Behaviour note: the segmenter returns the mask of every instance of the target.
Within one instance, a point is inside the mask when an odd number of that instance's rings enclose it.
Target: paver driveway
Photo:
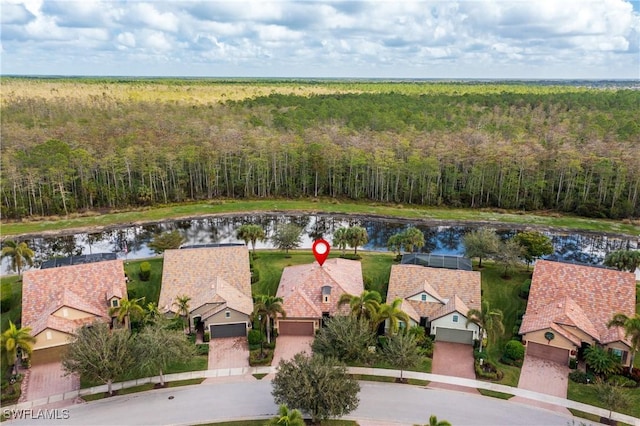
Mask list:
[[[229,337],[227,338],[221,338],[211,339],[209,343],[209,348],[208,369],[215,369],[234,368],[249,367],[249,353],[247,337]]]
[[[562,398],[566,398],[567,394],[569,367],[547,360],[527,355],[522,366],[518,387],[524,389],[530,390],[555,396]]]
[[[518,388],[530,390],[555,396],[562,398],[566,398],[568,385],[568,375],[570,371],[568,367],[545,359],[527,355],[523,363],[518,384]],[[569,411],[565,408],[519,397],[515,397],[510,400],[513,402],[520,402],[552,410],[566,415]]]
[[[282,359],[288,360],[293,358],[296,353],[305,352],[310,355],[312,352],[311,347],[314,337],[310,336],[278,336],[273,359],[272,366],[277,366]]]
[[[53,348],[34,351],[32,357],[32,366],[28,371],[25,378],[26,383],[23,383],[23,394],[20,400],[32,400],[52,395],[76,390],[80,388],[80,381],[77,375],[66,375],[60,360],[61,352],[64,350],[60,348]]]
[[[435,342],[434,349],[432,367],[432,373],[437,374],[464,378],[475,379],[473,351],[472,346],[467,344],[444,342]],[[463,391],[473,393],[479,393],[476,389],[440,383],[431,383],[428,387]]]

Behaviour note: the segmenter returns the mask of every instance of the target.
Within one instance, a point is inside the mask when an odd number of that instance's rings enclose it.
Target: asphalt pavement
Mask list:
[[[271,394],[271,382],[263,380],[250,381],[231,381],[157,390],[114,397],[88,403],[73,405],[64,409],[58,407],[56,412],[38,412],[46,407],[34,407],[28,418],[10,421],[10,425],[79,425],[83,426],[104,425],[190,425],[231,420],[272,417],[278,410]],[[435,415],[441,420],[447,420],[453,425],[524,425],[566,426],[572,424],[572,418],[550,411],[518,403],[460,392],[389,383],[369,382],[360,382],[361,387],[359,408],[344,418],[394,425],[428,424],[429,415]],[[575,425],[581,424],[585,419],[575,419]],[[58,417],[58,419],[49,419],[45,417]]]

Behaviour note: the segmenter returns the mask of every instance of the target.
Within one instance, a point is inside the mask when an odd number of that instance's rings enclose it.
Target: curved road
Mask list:
[[[239,419],[272,417],[277,411],[277,407],[273,401],[270,381],[242,381],[238,382],[214,383],[144,392],[120,396],[69,407],[69,419],[62,420],[27,419],[12,421],[10,425],[45,424],[83,425],[161,425],[194,424]],[[455,425],[553,425],[564,426],[571,425],[571,417],[522,404],[465,393],[390,383],[360,382],[361,387],[359,408],[345,418],[362,420],[366,424],[369,418],[377,424],[424,424],[432,414]],[[38,412],[37,406],[33,412],[34,417]]]

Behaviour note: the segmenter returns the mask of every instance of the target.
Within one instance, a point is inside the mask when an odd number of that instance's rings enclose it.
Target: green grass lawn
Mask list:
[[[506,342],[514,338],[517,333],[516,321],[519,311],[524,312],[526,305],[526,301],[518,296],[520,285],[526,280],[530,278],[530,272],[523,269],[512,273],[509,279],[503,278],[501,269],[491,262],[484,261],[482,272],[482,298],[489,302],[491,308],[500,309],[504,316],[503,322],[505,333],[497,339],[495,344],[490,344],[487,350],[490,360],[497,368],[503,372],[504,376],[498,383],[517,387],[520,373],[520,368],[499,363],[502,352],[502,348]]]
[[[131,299],[140,298],[145,297],[143,305],[153,302],[157,304],[159,299],[162,278],[163,258],[159,257],[155,258],[131,260],[125,262],[125,272],[131,281],[127,284],[128,296]],[[149,281],[142,281],[139,276],[140,264],[145,261],[150,263],[151,267],[151,273]]]
[[[253,261],[254,268],[259,272],[259,281],[252,286],[254,295],[259,294],[275,295],[284,267],[315,262],[315,258],[310,250],[291,250],[288,258],[283,251],[269,250],[262,250],[257,252],[257,256]],[[362,259],[363,278],[370,283],[370,289],[379,291],[384,298],[386,295],[390,271],[394,256],[389,253],[365,252],[358,252]],[[339,257],[340,253],[337,249],[330,254],[329,258]]]
[[[16,275],[11,276],[5,276],[0,279],[0,296],[3,301],[8,300],[7,302],[3,302],[3,305],[7,303],[8,311],[3,311],[0,317],[0,329],[3,333],[8,328],[9,320],[15,324],[21,324],[21,313],[22,309],[21,305],[22,299],[22,281],[20,276]]]
[[[204,355],[202,356],[195,356],[185,363],[175,363],[169,364],[168,368],[163,373],[165,374],[180,373],[184,372],[206,370],[208,367],[208,355]],[[147,374],[142,374],[136,371],[131,371],[130,373],[117,380],[117,382],[137,379],[147,377]],[[93,382],[81,377],[81,388],[86,388],[106,384],[99,382]]]
[[[155,389],[155,383],[148,383],[141,385],[116,391],[118,395],[123,395],[151,390]],[[166,387],[170,388],[183,386],[196,385],[201,383],[205,380],[202,377],[197,379],[190,379],[178,381],[166,382]],[[86,401],[93,401],[105,398],[105,393],[100,393],[81,397]]]
[[[321,199],[292,200],[284,199],[260,200],[213,200],[209,203],[194,203],[148,208],[105,214],[91,213],[66,217],[47,217],[39,220],[16,222],[3,222],[2,230],[4,236],[30,234],[39,234],[46,231],[92,227],[99,227],[130,223],[150,222],[169,219],[193,217],[203,215],[249,212],[292,211],[315,213],[320,212],[332,214],[384,216],[413,219],[454,221],[479,221],[513,223],[592,231],[637,235],[640,231],[640,226],[613,220],[593,219],[557,214],[549,215],[542,213],[514,211],[512,212],[493,209],[457,209],[437,208],[368,202],[355,202],[351,200]]]
[[[576,401],[595,406],[609,409],[600,400],[597,395],[593,386],[585,384],[581,384],[569,381],[567,399]],[[628,407],[620,410],[621,413],[633,416],[633,417],[640,418],[640,388],[623,388],[624,392],[630,397],[631,401]]]

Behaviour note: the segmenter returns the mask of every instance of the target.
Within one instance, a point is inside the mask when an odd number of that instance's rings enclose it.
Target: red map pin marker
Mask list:
[[[322,266],[329,254],[330,250],[330,246],[328,242],[322,239],[317,239],[319,240],[315,240],[312,247],[313,253],[318,263]]]

